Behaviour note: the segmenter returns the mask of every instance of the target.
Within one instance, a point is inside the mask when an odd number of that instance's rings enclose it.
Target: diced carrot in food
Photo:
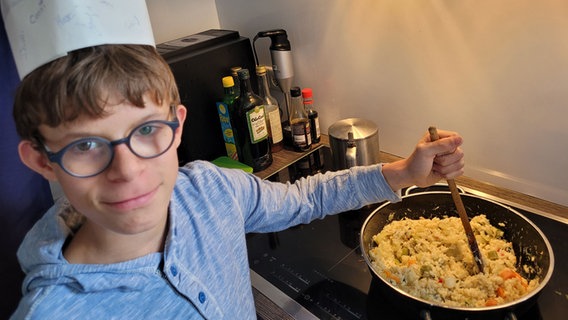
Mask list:
[[[506,294],[505,295],[505,291],[502,287],[498,287],[496,291],[496,295],[499,297],[500,297],[504,298]]]
[[[400,284],[400,278],[397,276],[391,273],[390,271],[386,270],[385,271],[385,276],[389,279],[390,279],[394,281],[398,284]]]
[[[499,273],[499,276],[504,280],[506,280],[514,278],[522,279],[522,277],[516,272],[510,269],[506,268]]]
[[[527,280],[523,278],[520,274],[510,269],[503,269],[499,274],[499,275],[503,280],[507,280],[515,278],[518,279],[518,280],[525,290],[528,288],[528,284]]]
[[[486,302],[485,306],[494,306],[498,304],[497,300],[494,298],[489,298]]]

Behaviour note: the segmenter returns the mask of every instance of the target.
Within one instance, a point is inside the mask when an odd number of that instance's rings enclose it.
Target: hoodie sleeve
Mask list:
[[[350,169],[319,174],[300,179],[293,183],[282,183],[263,180],[255,176],[236,169],[212,168],[208,165],[208,169],[216,172],[208,178],[216,186],[210,190],[208,196],[215,198],[214,193],[223,193],[225,198],[230,196],[234,202],[231,210],[239,210],[244,220],[245,232],[268,232],[279,231],[298,224],[307,223],[315,219],[322,218],[328,215],[356,209],[369,204],[387,200],[395,202],[400,200],[400,196],[391,190],[382,173],[382,165],[376,165],[356,167]],[[193,163],[193,169],[201,167],[204,163]],[[205,168],[199,168],[200,173],[204,173]]]

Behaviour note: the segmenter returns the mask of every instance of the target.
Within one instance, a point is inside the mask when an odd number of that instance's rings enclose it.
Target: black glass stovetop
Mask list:
[[[331,216],[276,233],[248,235],[247,240],[250,266],[252,270],[317,317],[321,319],[404,319],[404,306],[391,303],[371,274],[359,249],[359,234],[361,227],[367,216],[377,208],[378,204],[353,211]],[[555,255],[555,266],[552,278],[540,294],[536,303],[528,311],[521,315],[519,319],[542,319],[547,320],[566,319],[568,312],[568,272],[565,268],[568,264],[568,225],[552,219],[520,209],[515,208],[539,227],[547,237],[551,244]]]

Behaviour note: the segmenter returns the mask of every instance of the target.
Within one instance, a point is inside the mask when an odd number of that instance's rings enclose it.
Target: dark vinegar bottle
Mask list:
[[[262,99],[252,91],[250,80],[250,74],[248,69],[240,69],[238,74],[240,85],[240,95],[238,100],[237,121],[237,126],[239,150],[239,160],[244,163],[252,167],[254,172],[260,171],[271,165],[272,161],[272,156],[270,148],[269,135],[265,112]]]
[[[319,143],[321,134],[320,129],[318,112],[314,109],[313,98],[313,93],[311,88],[305,88],[301,90],[305,109],[308,115],[310,121],[311,133],[312,143]]]
[[[299,152],[310,150],[312,142],[311,137],[310,121],[304,107],[301,94],[301,89],[298,87],[294,87],[290,90],[291,96],[291,100],[290,123],[292,131],[293,141],[293,147],[295,151],[301,151]]]

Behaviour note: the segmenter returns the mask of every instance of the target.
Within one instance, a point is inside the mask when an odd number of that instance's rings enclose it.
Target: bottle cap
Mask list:
[[[227,76],[222,78],[222,83],[224,88],[229,88],[234,86],[234,81],[232,76]]]
[[[303,89],[302,90],[302,95],[304,102],[304,104],[308,105],[312,105],[313,104],[312,93],[312,89],[310,88],[305,88]]]
[[[260,76],[266,74],[266,67],[261,65],[257,65],[256,68],[256,74]]]
[[[297,97],[301,96],[301,91],[300,87],[295,86],[297,87],[292,87],[290,91],[292,97]]]
[[[240,66],[234,66],[236,67],[231,67],[231,71],[233,76],[237,76],[237,72],[242,69]]]
[[[312,95],[313,93],[311,88],[305,88],[301,90],[303,98],[312,98]]]
[[[237,71],[238,77],[241,79],[249,79],[250,77],[249,70],[247,69],[241,69]]]
[[[12,1],[2,0],[0,4],[6,31],[19,75],[21,79],[40,66],[64,56],[69,52],[88,47],[107,44],[126,44],[155,45],[147,7],[145,0],[117,1],[77,1],[61,0],[39,1]]]

